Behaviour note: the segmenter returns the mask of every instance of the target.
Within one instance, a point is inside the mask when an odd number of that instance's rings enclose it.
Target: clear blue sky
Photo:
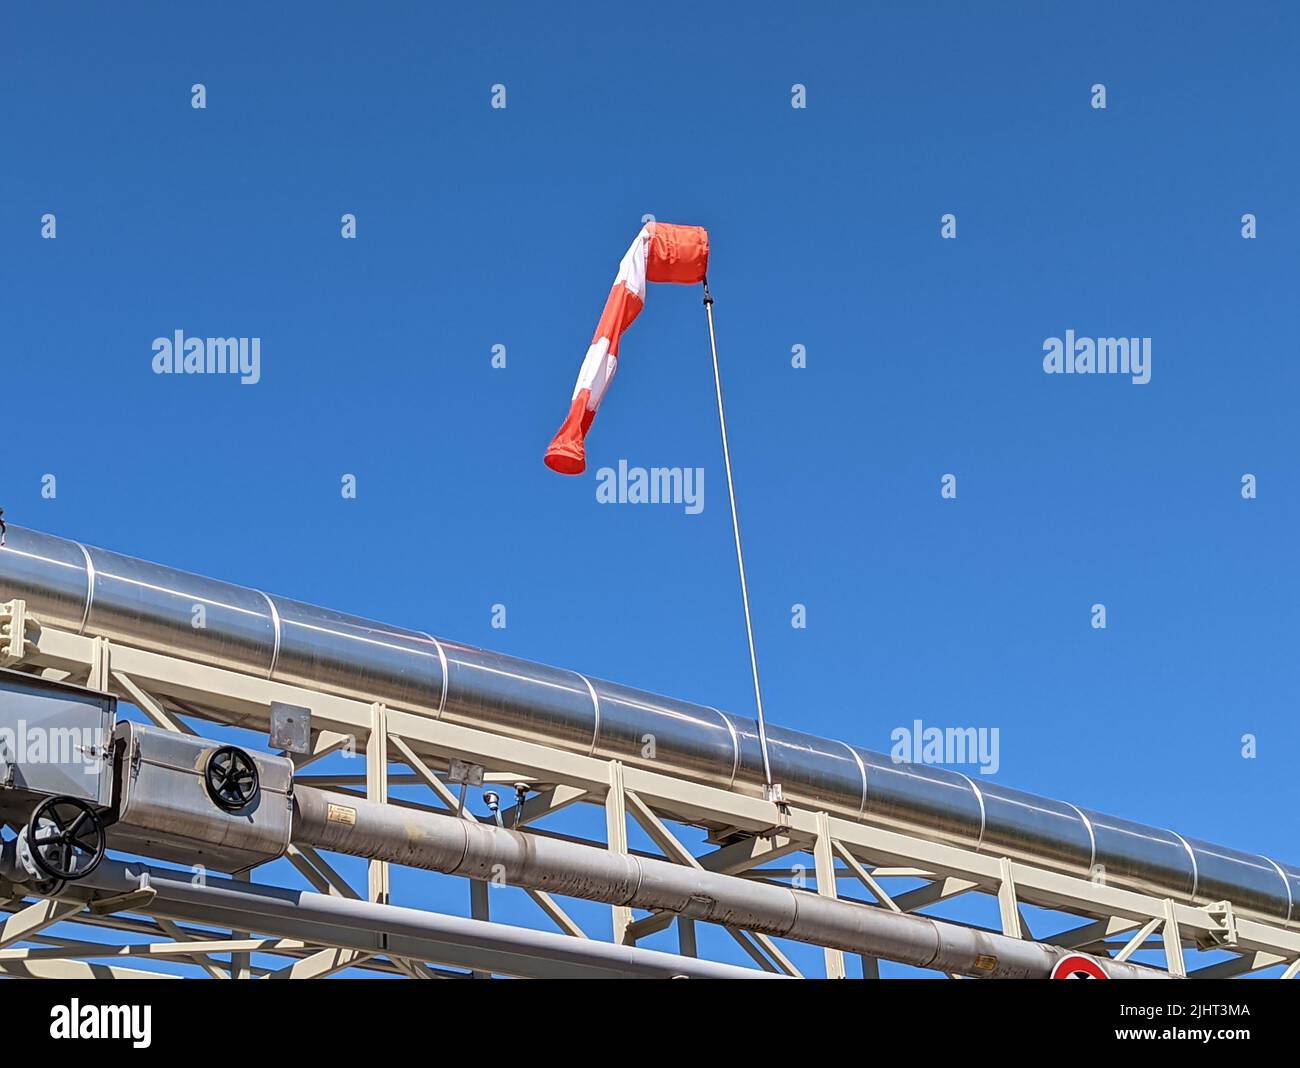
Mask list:
[[[197,571],[750,714],[751,690],[699,290],[658,286],[624,341],[621,369],[589,441],[589,462],[704,467],[706,509],[599,506],[592,475],[566,480],[541,465],[618,261],[645,214],[710,228],[718,333],[769,719],[884,750],[900,723],[999,727],[1001,782],[1299,862],[1292,797],[1297,750],[1297,340],[1297,13],[1292,5],[1086,4],[746,5],[727,12],[682,5],[19,5],[0,11],[0,349],[5,434],[0,496],[8,520]],[[261,337],[262,382],[153,375],[151,342],[175,332]],[[1065,333],[1152,337],[1152,382],[1043,374],[1042,343]],[[940,499],[940,476],[958,475],[958,499]],[[358,239],[339,238],[342,213],[356,213]],[[807,109],[790,108],[791,84],[807,85]],[[1239,236],[1244,212],[1258,216],[1258,239]],[[957,214],[957,240],[939,238],[945,212]],[[793,603],[807,605],[807,630],[789,626]],[[1258,476],[1258,500],[1240,497],[1245,472]],[[1089,626],[1094,602],[1107,605],[1107,630]],[[1092,84],[1106,84],[1107,109],[1089,107]],[[57,240],[39,236],[45,212],[57,215]],[[1258,735],[1258,758],[1241,758],[1244,733]],[[507,86],[507,109],[489,107],[494,83]],[[341,498],[344,473],[357,475],[358,499]],[[206,85],[207,109],[190,107],[193,83]],[[494,603],[507,605],[507,628],[489,626]],[[793,345],[807,346],[807,369],[790,368]]]

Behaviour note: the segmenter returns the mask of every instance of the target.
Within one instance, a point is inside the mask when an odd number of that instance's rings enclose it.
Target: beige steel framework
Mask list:
[[[267,734],[272,701],[311,708],[312,752],[293,756],[300,782],[378,802],[490,821],[539,835],[579,840],[556,817],[579,804],[603,808],[604,836],[580,839],[600,848],[628,852],[630,825],[653,847],[638,854],[742,878],[782,883],[896,912],[928,914],[959,898],[979,900],[988,931],[1157,969],[1174,977],[1296,976],[1300,971],[1300,929],[1235,914],[1231,901],[1199,908],[1002,857],[973,852],[792,804],[779,814],[771,802],[668,775],[440,720],[39,625],[19,600],[0,607],[0,665],[112,692],[159,728],[197,734],[196,719]],[[0,930],[0,976],[154,978],[166,973],[218,978],[309,978],[372,972],[414,978],[488,977],[494,975],[649,974],[652,955],[622,968],[607,953],[590,964],[558,969],[552,949],[503,955],[462,939],[452,951],[431,942],[344,939],[305,919],[300,927],[251,915],[242,929],[221,909],[180,920],[159,913],[146,886],[137,892],[55,900],[32,899],[11,888]],[[526,894],[536,906],[538,923],[561,937],[632,947],[675,927],[677,958],[700,959],[708,952],[697,921],[669,913],[634,914],[628,907],[609,906],[607,923],[577,922],[570,904],[540,890],[491,887],[481,880],[467,881],[470,919],[502,928],[491,916],[495,893]],[[751,962],[754,975],[879,978],[881,959],[824,947],[815,969],[796,967],[793,942],[727,927],[724,936]],[[364,886],[353,886],[338,872],[339,858],[296,844],[285,856],[307,887],[323,895],[383,905],[396,904],[389,863],[371,860]],[[466,771],[510,801],[517,783],[527,787],[526,800],[492,815],[472,814],[462,801]],[[362,771],[339,774],[313,772],[315,762],[340,751],[354,754]],[[423,790],[418,801],[391,797],[394,788]],[[1026,906],[1042,910],[1029,925]],[[250,890],[261,884],[261,870],[251,876]]]

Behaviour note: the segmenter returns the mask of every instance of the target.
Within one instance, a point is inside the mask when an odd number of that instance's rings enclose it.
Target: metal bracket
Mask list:
[[[23,599],[15,599],[0,606],[0,667],[7,667],[22,661],[27,654],[26,643],[39,635],[39,623],[35,618],[28,615],[26,603]]]
[[[87,909],[91,914],[99,916],[109,915],[120,911],[133,910],[136,905],[149,905],[157,895],[157,891],[151,886],[148,871],[141,873],[139,887],[135,890],[111,896],[95,898],[88,903]]]
[[[454,757],[449,759],[449,781],[460,784],[456,816],[461,816],[464,812],[468,786],[480,787],[484,784],[485,768],[481,765],[468,763]]]
[[[774,783],[764,785],[763,790],[764,800],[771,802],[775,805],[777,812],[777,819],[773,826],[760,832],[759,837],[766,838],[772,838],[785,835],[791,830],[791,810],[784,797],[782,786]]]
[[[274,701],[270,704],[270,723],[269,744],[271,748],[291,753],[306,754],[311,751],[311,720],[312,714],[310,708]]]
[[[1217,948],[1235,948],[1238,943],[1238,929],[1231,901],[1222,901],[1204,907],[1203,911],[1219,926],[1216,930],[1199,933],[1195,939],[1199,949],[1206,950]]]
[[[478,787],[483,786],[485,770],[482,765],[468,763],[454,757],[449,760],[449,773],[448,777],[451,782]]]

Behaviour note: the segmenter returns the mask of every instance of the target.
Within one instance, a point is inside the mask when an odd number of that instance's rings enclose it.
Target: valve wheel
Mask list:
[[[208,793],[217,806],[228,812],[238,812],[253,804],[259,793],[259,778],[256,764],[248,753],[235,746],[225,746],[214,751],[208,759],[205,769],[205,779]]]
[[[90,874],[105,856],[106,834],[102,819],[89,804],[77,798],[57,796],[45,799],[33,811],[27,827],[27,840],[32,860],[43,873],[54,880],[75,880]]]

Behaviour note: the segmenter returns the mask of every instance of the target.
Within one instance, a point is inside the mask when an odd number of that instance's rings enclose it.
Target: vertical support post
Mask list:
[[[693,957],[698,957],[698,950],[695,920],[679,916],[676,921],[678,932],[679,953],[684,956]]]
[[[998,892],[999,909],[1003,933],[1008,936],[1019,939],[1024,938],[1021,922],[1016,887],[1011,862],[1007,857],[1000,860],[1001,872],[1001,879]]]
[[[829,815],[824,812],[818,812],[816,817],[817,835],[814,845],[814,856],[818,894],[833,899],[837,899],[834,850],[830,832]],[[847,977],[844,955],[840,949],[824,948],[826,975],[827,979],[843,979]]]
[[[471,918],[486,922],[490,921],[490,910],[489,900],[490,886],[486,880],[471,879],[469,883]],[[472,979],[489,979],[493,977],[491,972],[475,970],[472,974]]]
[[[230,979],[249,979],[251,975],[251,953],[244,951],[231,953],[231,962]],[[234,874],[232,879],[245,883],[251,883],[251,868],[250,870]],[[232,940],[246,939],[251,938],[251,932],[240,930],[231,930]]]
[[[111,675],[111,648],[108,639],[97,637],[92,640],[90,671],[87,682],[87,688],[107,692]]]
[[[488,893],[489,889],[488,881],[479,879],[470,880],[471,917],[477,920],[490,921],[490,909]]]
[[[1165,919],[1162,932],[1168,972],[1172,975],[1184,979],[1187,975],[1176,911],[1176,902],[1171,899],[1164,899]]]
[[[622,763],[618,761],[609,761],[610,788],[606,796],[607,841],[609,850],[626,854],[628,850],[625,795]],[[614,904],[612,908],[613,928],[613,941],[617,944],[625,944],[627,931],[632,921],[631,908]]]
[[[371,728],[367,739],[366,754],[367,799],[379,803],[388,803],[388,738],[386,708],[382,703],[373,703],[371,707]],[[368,865],[368,875],[369,901],[388,905],[390,898],[389,866],[387,862],[371,860]]]

